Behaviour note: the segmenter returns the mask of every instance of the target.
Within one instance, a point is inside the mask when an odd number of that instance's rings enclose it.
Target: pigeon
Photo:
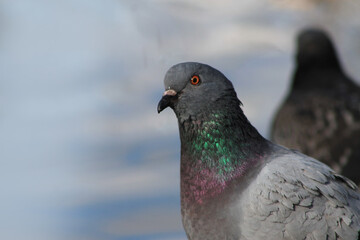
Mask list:
[[[338,174],[326,165],[297,151],[286,148],[266,140],[249,122],[243,112],[239,100],[231,82],[219,71],[208,65],[194,62],[186,62],[172,66],[167,72],[164,79],[165,91],[157,107],[158,114],[168,107],[173,109],[177,118],[181,143],[180,178],[182,223],[189,240],[205,239],[250,240],[265,239],[269,240],[290,239],[359,239],[360,223],[360,193],[356,192],[357,187],[352,181]]]
[[[305,29],[298,36],[297,43],[296,66],[289,93],[274,118],[271,130],[271,140],[286,147],[298,150],[327,164],[337,172],[349,178],[357,184],[360,185],[360,87],[344,73],[339,60],[334,46],[329,36],[325,31],[318,29]]]

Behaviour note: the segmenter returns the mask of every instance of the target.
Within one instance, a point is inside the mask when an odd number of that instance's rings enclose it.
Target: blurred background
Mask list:
[[[272,115],[286,93],[293,70],[294,37],[299,30],[307,26],[319,26],[331,33],[346,71],[360,84],[360,2],[356,0],[304,0],[300,1],[284,0],[225,0],[221,1],[197,0],[62,0],[0,0],[0,235],[1,239],[55,240],[60,239],[101,239],[105,240],[120,239],[187,239],[181,225],[179,186],[179,156],[180,146],[176,119],[170,108],[158,116],[156,106],[163,92],[163,77],[169,67],[182,61],[197,61],[206,63],[220,70],[233,82],[247,117],[264,136],[268,136]]]

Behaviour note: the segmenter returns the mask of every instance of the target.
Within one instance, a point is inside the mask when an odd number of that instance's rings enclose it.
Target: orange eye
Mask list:
[[[200,83],[200,79],[199,76],[195,75],[193,76],[192,76],[190,81],[192,85],[198,85]]]

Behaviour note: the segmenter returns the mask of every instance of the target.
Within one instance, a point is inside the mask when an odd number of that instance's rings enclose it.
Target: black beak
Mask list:
[[[177,99],[177,95],[175,91],[171,90],[167,90],[169,91],[166,91],[161,99],[158,104],[157,108],[158,114],[166,108],[170,106],[171,107],[173,107],[174,100]]]

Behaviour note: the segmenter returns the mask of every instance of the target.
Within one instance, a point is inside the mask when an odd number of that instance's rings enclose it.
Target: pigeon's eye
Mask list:
[[[200,79],[199,76],[195,75],[193,76],[192,76],[190,81],[192,85],[198,85],[200,83]]]

